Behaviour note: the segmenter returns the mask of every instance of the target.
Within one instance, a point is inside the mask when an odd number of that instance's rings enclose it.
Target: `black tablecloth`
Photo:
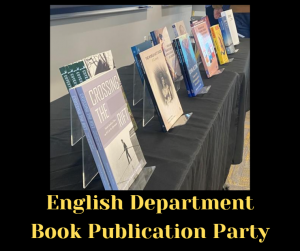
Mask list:
[[[188,98],[183,81],[178,95],[185,113],[193,112],[192,116],[186,125],[175,128],[166,133],[162,132],[157,116],[152,119],[146,127],[142,127],[142,101],[133,107],[132,98],[133,65],[123,67],[118,69],[119,75],[134,116],[139,128],[136,132],[148,166],[157,166],[144,190],[220,190],[224,184],[229,171],[230,166],[234,159],[237,152],[241,152],[240,145],[239,133],[243,132],[244,125],[242,124],[244,109],[245,82],[243,82],[242,71],[238,73],[228,69],[235,63],[240,66],[238,55],[243,52],[243,41],[239,46],[240,51],[234,55],[234,61],[226,66],[224,72],[209,79],[205,77],[205,73],[201,71],[205,86],[212,85],[208,93],[192,98]],[[72,147],[70,143],[70,98],[68,94],[61,98],[52,102],[50,106],[50,121],[51,125],[50,138],[50,189],[82,189],[82,162],[81,141]],[[103,190],[103,185],[98,174],[86,190]]]

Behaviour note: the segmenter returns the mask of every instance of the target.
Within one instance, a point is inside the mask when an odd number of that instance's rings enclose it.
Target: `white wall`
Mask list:
[[[127,65],[132,64],[134,60],[131,51],[131,47],[144,41],[144,36],[150,35],[150,31],[166,26],[172,40],[174,35],[171,25],[175,22],[183,20],[189,33],[190,30],[189,22],[192,12],[192,5],[183,5],[164,7],[160,5],[151,5],[153,8],[141,11],[133,11],[110,14],[106,14],[50,21],[50,102],[51,102],[67,94],[68,92],[59,71],[60,67],[71,63],[93,54],[109,50],[112,50],[113,57],[117,68]]]
[[[192,5],[192,11],[194,12],[194,16],[205,16],[206,14],[205,9],[205,5]]]

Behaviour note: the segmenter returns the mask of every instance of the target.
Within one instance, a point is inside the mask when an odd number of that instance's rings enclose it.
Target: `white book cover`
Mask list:
[[[161,46],[159,44],[139,53],[142,62],[142,66],[144,69],[152,92],[155,99],[154,103],[156,103],[164,125],[166,130],[167,131],[172,128],[175,122],[180,118],[183,113],[183,110],[175,88],[165,59],[163,53]],[[147,85],[147,79],[146,82]]]
[[[112,69],[115,68],[116,68],[114,62],[111,50],[107,51],[95,54],[85,58],[83,60],[87,70],[90,77],[93,77],[98,74]]]
[[[238,45],[239,43],[239,39],[237,30],[236,25],[233,14],[232,9],[231,9],[221,12],[221,16],[224,17],[222,16],[226,17],[230,32],[230,33],[232,37],[233,43],[234,45]]]

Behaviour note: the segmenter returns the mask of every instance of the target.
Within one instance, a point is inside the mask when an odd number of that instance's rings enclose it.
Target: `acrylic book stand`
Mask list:
[[[80,121],[73,103],[72,99],[70,97],[70,105],[71,139],[71,145],[73,146],[81,141],[82,147],[82,170],[83,188],[86,188],[95,177],[98,173],[98,171],[94,160],[88,143],[81,125]],[[155,169],[155,166],[148,167],[144,167],[138,176],[128,190],[143,190]]]
[[[138,76],[138,72],[135,62],[133,65],[133,105],[136,105],[139,101],[143,100],[143,127],[145,127],[153,118],[155,114],[155,109],[151,98],[146,84],[142,82],[139,75]],[[176,128],[174,127],[182,126],[186,124],[193,113],[186,113],[188,114],[183,114],[174,124],[171,129]],[[204,94],[208,92],[211,86],[206,86],[201,89],[201,92],[197,95],[201,94]],[[175,84],[174,85],[177,92],[180,88],[180,81],[179,81]],[[177,88],[176,89],[177,84],[179,87]]]

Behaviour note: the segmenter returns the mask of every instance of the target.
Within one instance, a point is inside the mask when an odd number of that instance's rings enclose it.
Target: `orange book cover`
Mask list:
[[[220,24],[216,24],[216,25],[210,27],[214,44],[216,49],[218,60],[219,58],[219,62],[221,65],[226,63],[229,62],[223,39],[219,25]]]

